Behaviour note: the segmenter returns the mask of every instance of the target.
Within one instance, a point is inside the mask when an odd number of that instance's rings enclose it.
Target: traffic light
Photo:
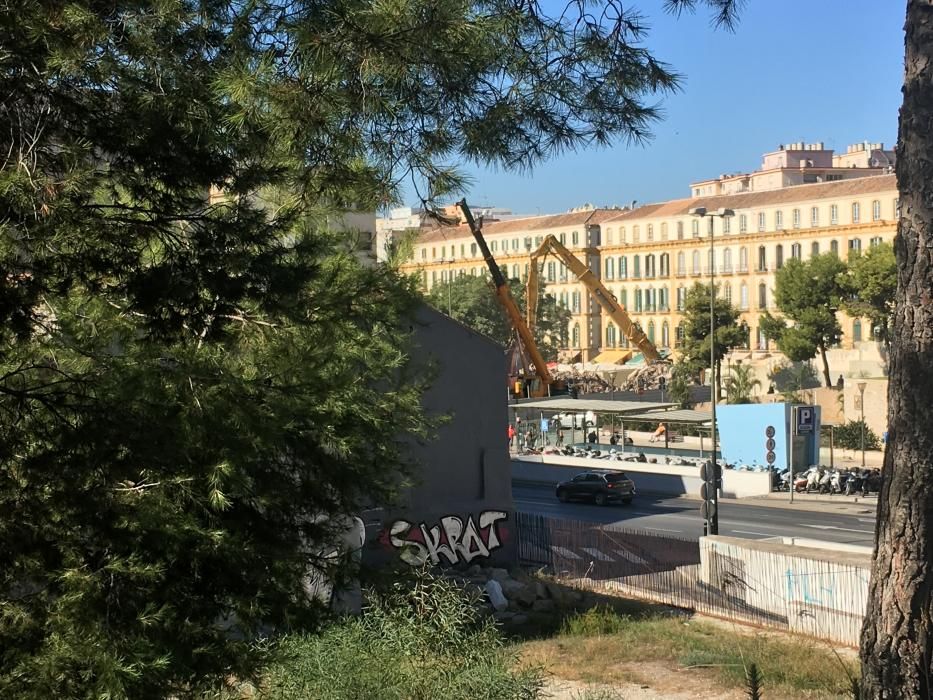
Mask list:
[[[708,461],[701,466],[700,471],[701,484],[700,489],[700,496],[702,500],[701,509],[701,514],[705,522],[704,530],[706,535],[718,535],[718,494],[722,487],[722,472],[721,465],[717,462]]]

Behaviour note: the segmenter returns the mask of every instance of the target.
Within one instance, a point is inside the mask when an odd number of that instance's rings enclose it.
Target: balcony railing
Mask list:
[[[675,274],[675,277],[679,278],[683,278],[687,277],[687,272],[684,270],[677,270]]]

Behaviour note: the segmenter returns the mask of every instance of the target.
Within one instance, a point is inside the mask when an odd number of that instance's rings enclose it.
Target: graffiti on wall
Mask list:
[[[507,534],[504,523],[507,519],[507,512],[499,510],[482,511],[475,520],[471,514],[465,520],[455,515],[443,516],[437,524],[413,523],[403,519],[394,521],[383,536],[383,541],[389,546],[398,550],[401,558],[409,564],[418,565],[429,561],[435,565],[445,563],[449,564],[468,563],[477,558],[486,557],[502,546]]]

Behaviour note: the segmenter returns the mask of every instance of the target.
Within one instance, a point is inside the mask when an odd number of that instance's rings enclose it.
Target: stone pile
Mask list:
[[[520,625],[528,622],[530,616],[553,613],[560,608],[576,607],[584,602],[585,596],[583,591],[571,589],[555,582],[527,577],[514,578],[506,569],[474,565],[464,570],[449,569],[444,571],[445,576],[463,585],[469,592],[478,594],[483,605],[497,621],[509,624]]]
[[[673,365],[671,363],[662,361],[641,367],[633,372],[624,383],[621,388],[626,391],[651,391],[660,389],[660,379],[663,377],[668,387],[670,384]]]

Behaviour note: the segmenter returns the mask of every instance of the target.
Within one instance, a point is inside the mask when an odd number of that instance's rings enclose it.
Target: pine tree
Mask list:
[[[314,623],[316,612],[301,592],[303,576],[335,517],[392,497],[406,465],[402,436],[425,436],[431,424],[420,412],[421,373],[406,358],[407,317],[417,298],[409,283],[388,269],[364,269],[328,224],[348,209],[372,210],[398,201],[401,181],[413,180],[427,200],[460,189],[465,180],[450,163],[458,159],[524,169],[555,152],[619,139],[643,140],[657,114],[653,101],[677,86],[676,75],[646,52],[638,16],[612,2],[601,15],[575,1],[558,20],[514,0],[469,3],[435,0],[222,3],[211,0],[60,4],[11,0],[0,14],[2,53],[0,124],[0,410],[0,694],[4,697],[184,697],[234,677],[248,677],[265,661],[254,635]]]

